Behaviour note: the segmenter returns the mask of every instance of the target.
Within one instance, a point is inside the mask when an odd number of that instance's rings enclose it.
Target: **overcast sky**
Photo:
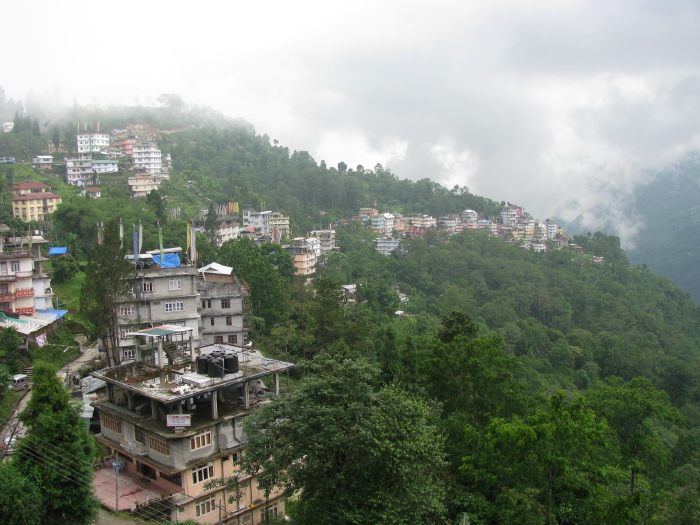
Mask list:
[[[209,106],[231,117],[241,117],[291,149],[308,150],[316,161],[372,167],[378,162],[402,178],[430,178],[448,186],[467,186],[473,193],[522,205],[537,218],[580,219],[587,228],[611,227],[604,221],[620,216],[617,232],[630,245],[639,226],[622,205],[632,186],[700,144],[700,3],[696,0],[463,0],[343,2],[302,0],[261,2],[153,0],[111,3],[65,0],[61,2],[28,0],[3,6],[2,38],[4,45],[0,83],[9,98],[25,100],[30,89],[64,104],[153,104],[160,93],[178,93],[186,103]]]

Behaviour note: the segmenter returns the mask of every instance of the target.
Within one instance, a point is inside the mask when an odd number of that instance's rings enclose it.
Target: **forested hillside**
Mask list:
[[[335,224],[339,253],[326,256],[311,280],[294,277],[290,257],[277,243],[257,245],[248,239],[212,246],[204,235],[197,236],[201,265],[214,261],[230,266],[251,285],[253,344],[269,355],[299,364],[291,393],[250,417],[247,429],[251,445],[243,466],[254,470],[264,465],[270,481],[301,495],[294,515],[298,523],[316,523],[328,513],[339,523],[457,523],[466,513],[471,523],[691,523],[700,521],[700,465],[697,454],[700,441],[700,309],[668,279],[629,262],[617,238],[599,232],[574,239],[586,255],[568,249],[539,253],[525,251],[485,232],[466,231],[454,236],[431,229],[424,239],[406,239],[389,258],[374,251],[374,237],[358,220]],[[376,205],[383,210],[439,215],[471,208],[489,217],[499,212],[500,204],[471,194],[466,188],[447,189],[429,180],[408,182],[380,167],[328,167],[303,152],[292,152],[239,121],[198,127],[175,126],[158,141],[174,162],[170,181],[146,199],[130,199],[120,175],[111,178],[100,200],[87,200],[64,186],[66,200],[46,227],[53,242],[70,247],[72,255],[53,262],[58,285],[79,284],[89,248],[95,243],[97,224],[121,220],[129,228],[141,220],[145,233],[144,250],[157,247],[157,222],[163,227],[166,245],[185,245],[185,222],[210,205],[229,201],[289,213],[296,234],[357,214],[358,207]],[[56,180],[25,167],[0,167],[6,187],[10,180]],[[357,284],[356,301],[349,301],[339,285]],[[181,208],[180,221],[170,217],[167,209]],[[401,304],[398,291],[409,299]]]

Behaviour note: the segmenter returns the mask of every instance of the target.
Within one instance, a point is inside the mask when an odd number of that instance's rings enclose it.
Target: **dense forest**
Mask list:
[[[230,266],[251,285],[253,344],[269,355],[299,364],[291,393],[251,418],[250,437],[266,454],[249,458],[251,468],[265,466],[271,484],[284,482],[289,491],[302,490],[296,516],[297,523],[317,523],[330,508],[337,523],[459,523],[466,515],[470,523],[664,523],[691,523],[700,521],[700,390],[700,311],[686,292],[644,266],[631,266],[616,237],[599,232],[574,238],[585,254],[568,249],[539,253],[523,250],[485,232],[467,231],[451,236],[433,229],[422,239],[405,239],[390,258],[374,251],[374,237],[358,220],[335,224],[339,253],[326,256],[310,281],[295,278],[290,259],[280,245],[230,240],[218,248],[199,235],[200,264],[214,261]],[[52,241],[71,248],[71,255],[53,261],[55,281],[67,289],[79,282],[99,223],[121,220],[128,227],[141,221],[146,233],[144,250],[157,247],[157,224],[162,225],[167,245],[184,245],[186,221],[210,205],[229,201],[288,213],[296,234],[357,214],[358,207],[376,205],[382,210],[440,215],[472,208],[487,218],[497,214],[502,204],[471,194],[467,188],[444,188],[430,180],[406,181],[382,167],[329,167],[303,152],[291,152],[243,122],[212,117],[193,126],[194,115],[185,112],[175,115],[171,104],[159,109],[99,115],[102,126],[122,127],[158,113],[149,123],[169,127],[157,140],[173,162],[170,181],[144,199],[130,199],[122,173],[105,179],[103,199],[89,201],[58,181],[58,173],[41,174],[24,165],[0,166],[2,190],[19,181],[40,180],[53,184],[66,199],[47,224],[12,226],[44,228]],[[294,450],[286,478],[267,462],[272,450],[283,456]],[[349,302],[339,285],[357,284],[357,301]],[[306,457],[309,470],[295,478],[297,457]],[[69,136],[69,120],[55,123],[61,136]],[[292,450],[283,436],[297,436]],[[255,435],[255,424],[272,430]],[[169,213],[174,207],[182,210],[178,220]],[[6,203],[0,213],[9,221]]]

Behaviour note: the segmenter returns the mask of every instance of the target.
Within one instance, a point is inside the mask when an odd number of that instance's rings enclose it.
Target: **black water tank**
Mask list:
[[[206,355],[201,355],[196,358],[196,373],[204,375],[208,375],[208,359]]]
[[[208,363],[208,376],[213,378],[222,377],[224,376],[224,363],[223,359],[219,358],[213,358]]]
[[[228,354],[224,359],[224,366],[226,374],[234,374],[239,372],[239,363],[238,356],[234,354]]]

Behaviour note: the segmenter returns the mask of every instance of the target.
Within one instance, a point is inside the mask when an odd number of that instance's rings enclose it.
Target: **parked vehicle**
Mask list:
[[[16,391],[20,391],[29,388],[30,384],[28,376],[25,374],[17,374],[10,377],[8,381],[8,388]]]

